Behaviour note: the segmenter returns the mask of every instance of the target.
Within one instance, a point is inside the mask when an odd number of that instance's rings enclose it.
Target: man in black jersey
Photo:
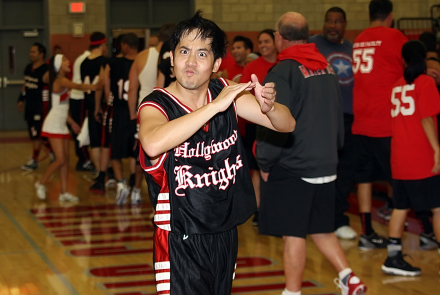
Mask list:
[[[48,69],[47,65],[45,62],[46,49],[41,43],[34,43],[31,48],[29,55],[31,63],[26,66],[24,73],[24,77],[25,83],[22,87],[18,102],[18,109],[21,111],[25,110],[25,119],[28,125],[29,136],[33,143],[33,154],[31,159],[21,167],[24,170],[32,171],[38,167],[38,159],[42,144],[41,133],[44,112],[43,109],[43,91],[44,85],[43,80],[43,76]]]
[[[98,90],[96,91],[92,91],[84,92],[85,105],[88,113],[88,123],[90,140],[90,144],[92,156],[95,166],[100,171],[98,177],[99,181],[101,179],[105,180],[105,174],[107,169],[109,157],[109,150],[108,146],[101,149],[102,133],[102,105],[106,103],[103,99],[102,90]],[[80,67],[81,77],[82,83],[87,84],[96,84],[104,74],[105,68],[108,62],[107,55],[106,38],[105,34],[98,32],[94,32],[90,38],[90,45],[89,49],[91,53],[82,63]],[[105,191],[93,184],[90,189],[93,193],[103,194]]]
[[[128,33],[123,36],[121,42],[121,52],[124,57],[114,58],[109,61],[108,73],[109,79],[105,79],[110,82],[110,89],[113,96],[113,117],[111,133],[111,157],[112,165],[117,182],[117,189],[116,200],[118,205],[124,204],[128,195],[129,190],[123,176],[122,159],[128,157],[135,158],[134,152],[137,142],[134,136],[136,132],[136,120],[131,120],[128,104],[129,74],[133,62],[137,55],[139,43],[138,37],[133,33]]]
[[[210,79],[212,73],[217,71],[226,52],[224,32],[212,21],[202,18],[199,10],[192,18],[179,23],[171,40],[171,62],[178,80],[165,89],[157,89],[145,98],[139,107],[139,118],[140,122],[139,139],[141,143],[140,162],[145,171],[151,201],[155,209],[154,255],[157,291],[161,294],[230,294],[238,248],[238,242],[236,226],[244,222],[255,212],[256,204],[251,180],[241,139],[238,133],[237,115],[247,120],[281,132],[292,132],[295,126],[295,121],[286,107],[275,102],[275,91],[273,82],[260,86],[256,77],[252,74],[252,81],[244,84],[239,84],[223,79]],[[255,89],[256,98],[246,90]]]

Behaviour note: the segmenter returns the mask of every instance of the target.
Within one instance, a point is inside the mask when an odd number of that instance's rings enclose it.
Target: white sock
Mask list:
[[[301,291],[295,292],[293,292],[289,291],[285,288],[282,293],[281,295],[301,295]]]
[[[338,275],[339,275],[339,279],[342,281],[345,277],[351,273],[352,273],[352,269],[350,268],[346,268],[344,269],[341,271],[340,271]]]

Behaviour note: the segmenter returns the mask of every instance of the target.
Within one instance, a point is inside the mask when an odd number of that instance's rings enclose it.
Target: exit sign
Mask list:
[[[70,2],[69,5],[69,12],[72,13],[85,13],[86,9],[85,3],[83,2]]]

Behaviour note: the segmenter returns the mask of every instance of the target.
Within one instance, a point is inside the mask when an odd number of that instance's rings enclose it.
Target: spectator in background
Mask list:
[[[352,68],[352,61],[353,43],[344,38],[344,35],[347,24],[345,11],[338,7],[332,7],[326,12],[324,22],[323,33],[310,38],[308,42],[315,43],[320,52],[334,68],[338,78],[343,102],[344,122],[345,135],[343,148],[338,153],[338,159],[337,178],[335,183],[336,187],[335,218],[335,233],[338,238],[351,240],[356,238],[357,234],[349,224],[349,217],[344,214],[349,208],[350,205],[347,199],[355,183],[354,173],[356,156],[353,135],[351,130],[353,122],[353,86],[354,82]]]
[[[236,62],[229,63],[228,67],[226,68],[228,80],[229,79],[236,82],[240,81],[240,78],[242,74],[246,64],[246,59],[249,54],[253,51],[253,45],[252,41],[248,38],[243,36],[237,35],[239,36],[234,37],[232,44],[231,53],[235,61]]]

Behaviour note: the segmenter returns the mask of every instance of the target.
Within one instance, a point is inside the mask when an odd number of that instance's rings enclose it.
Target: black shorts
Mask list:
[[[370,183],[376,181],[391,181],[390,152],[391,154],[391,137],[378,138],[359,135],[354,135],[354,138],[356,150],[356,165],[355,175],[356,183]]]
[[[260,234],[276,236],[290,236],[304,238],[309,234],[326,233],[330,233],[334,231],[335,190],[335,181],[323,184],[311,184],[303,180],[299,177],[290,176],[287,171],[276,165],[270,173],[268,182],[261,181],[261,201],[259,219],[259,230]]]
[[[394,208],[403,210],[412,208],[415,212],[422,211],[426,211],[431,209],[440,207],[440,174],[435,176],[418,180],[392,180],[393,190],[393,198]]]
[[[99,122],[95,120],[94,113],[93,113],[89,111],[88,116],[88,123],[90,142],[90,147],[93,148],[97,148],[101,147],[101,141],[102,123]]]
[[[34,115],[27,119],[28,130],[29,136],[31,140],[37,140],[41,139],[41,134],[42,128],[43,118],[41,114],[34,114]]]
[[[103,114],[102,132],[100,133],[102,134],[101,139],[101,147],[108,148],[110,147],[111,143],[111,136],[113,121],[113,106],[107,106]]]
[[[138,140],[135,138],[136,130],[136,120],[130,120],[128,109],[122,108],[122,109],[115,107],[113,110],[112,133],[111,134],[111,159],[118,160],[124,158],[132,157],[136,158],[135,151]]]
[[[238,248],[238,238],[237,229],[234,228],[226,232],[215,234],[193,235],[187,235],[177,234],[156,228],[155,235],[154,256],[156,279],[156,285],[157,291],[166,291],[171,290],[170,294],[213,295],[222,295],[231,294],[236,264]],[[165,244],[167,240],[169,244]]]

